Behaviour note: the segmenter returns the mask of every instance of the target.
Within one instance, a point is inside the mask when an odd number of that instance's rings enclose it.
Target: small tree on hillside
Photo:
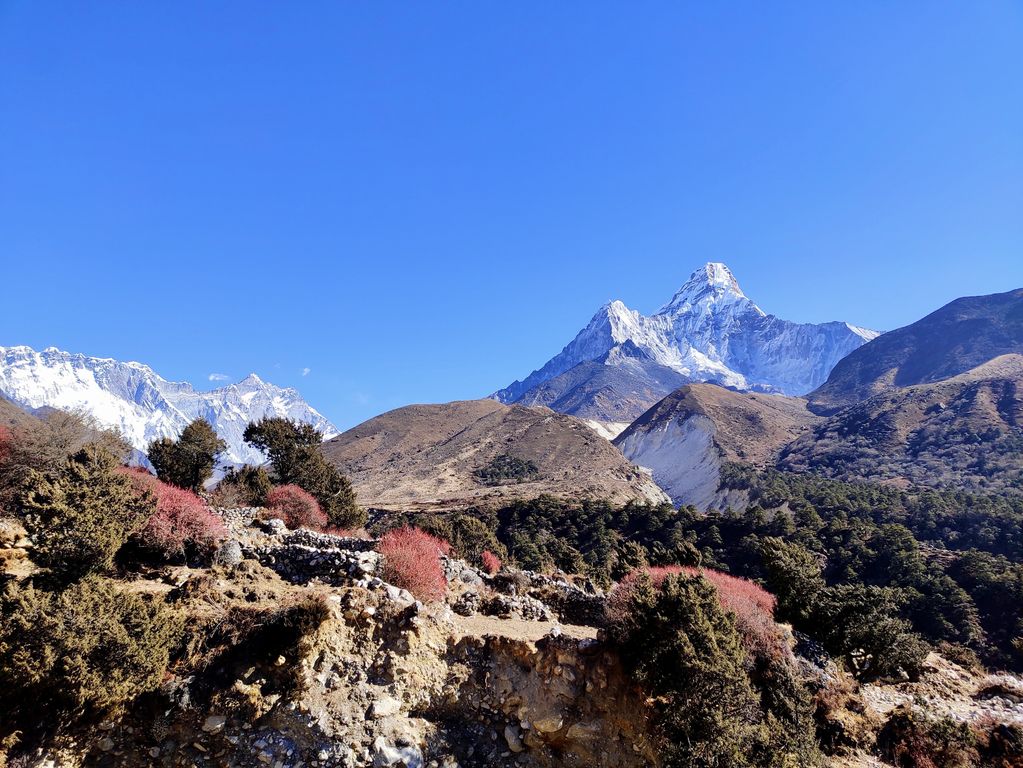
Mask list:
[[[40,565],[47,568],[60,580],[70,582],[88,574],[106,572],[112,565],[116,554],[132,533],[147,521],[156,509],[152,496],[137,493],[131,479],[118,471],[119,463],[115,456],[99,446],[89,445],[67,460],[63,468],[52,478],[33,470],[21,503],[28,525],[37,540],[31,556]]]
[[[151,443],[146,453],[160,480],[197,493],[212,474],[218,455],[227,449],[226,443],[218,437],[209,422],[204,419],[197,419],[186,426],[178,440],[162,438]]]
[[[323,435],[311,425],[278,417],[270,417],[251,424],[245,430],[244,439],[268,456],[278,483],[282,485],[297,485],[315,497],[333,527],[345,529],[362,527],[366,520],[365,511],[358,506],[354,490],[349,480],[323,456],[320,450]]]

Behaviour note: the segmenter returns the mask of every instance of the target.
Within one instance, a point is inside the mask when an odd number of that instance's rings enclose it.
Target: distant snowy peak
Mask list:
[[[197,418],[206,418],[228,446],[224,461],[234,464],[263,462],[263,455],[244,442],[242,435],[248,423],[269,416],[280,416],[312,424],[328,439],[338,434],[337,428],[301,398],[295,389],[278,387],[251,374],[241,381],[207,392],[198,392],[191,384],[165,380],[146,365],[70,353],[51,347],[39,352],[25,346],[0,347],[0,393],[24,408],[84,409],[104,425],[118,429],[135,448],[144,450],[152,440],[162,437],[176,437],[187,424]]]
[[[658,311],[658,315],[673,314],[686,311],[697,305],[703,304],[714,305],[724,305],[745,302],[763,315],[762,311],[745,296],[731,270],[724,263],[711,262],[696,270],[678,291],[674,295],[671,300]]]
[[[562,386],[580,387],[582,378],[577,373],[566,377],[567,372],[584,363],[625,368],[635,374],[645,367],[657,367],[659,380],[666,380],[662,369],[669,369],[693,382],[709,381],[736,388],[802,395],[820,385],[841,358],[879,334],[847,323],[799,324],[769,315],[745,295],[731,270],[723,263],[711,262],[696,270],[664,306],[651,316],[645,316],[616,300],[605,304],[566,347],[537,371],[492,395],[504,403],[533,400],[538,396],[537,388],[544,386],[543,399],[574,403],[566,413],[593,418],[606,418],[609,413],[621,414],[615,403],[623,394],[606,385],[585,399],[556,390]],[[630,408],[640,406],[646,397],[654,398],[668,393],[647,386],[647,396],[636,398],[636,378],[631,378]],[[553,391],[546,383],[558,378]]]
[[[881,335],[881,332],[854,325],[849,323],[844,323],[845,326],[854,334],[864,339],[864,341],[870,341]]]

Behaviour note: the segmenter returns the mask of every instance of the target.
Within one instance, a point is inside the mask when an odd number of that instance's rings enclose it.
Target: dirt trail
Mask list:
[[[488,636],[496,636],[525,641],[535,642],[547,635],[556,627],[566,636],[576,639],[596,639],[597,629],[593,627],[565,624],[558,624],[476,614],[468,617],[456,615],[454,621],[454,634],[459,638],[467,636],[479,637]]]

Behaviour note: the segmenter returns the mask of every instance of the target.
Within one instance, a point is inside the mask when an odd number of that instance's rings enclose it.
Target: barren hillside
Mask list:
[[[614,441],[629,460],[652,470],[654,478],[676,503],[694,504],[700,509],[714,508],[725,501],[717,496],[722,463],[742,462],[761,467],[772,465],[782,448],[813,425],[819,419],[808,411],[804,400],[785,396],[737,392],[710,384],[695,384],[680,388],[649,410]]]
[[[493,400],[476,400],[434,405],[415,405],[399,408],[374,418],[325,443],[323,452],[353,480],[361,505],[384,508],[441,507],[487,501],[500,502],[547,493],[560,496],[605,498],[620,503],[639,497],[659,501],[666,498],[649,477],[636,469],[610,444],[578,419],[542,408],[504,405]],[[502,459],[530,468],[502,481],[486,481],[477,475]]]
[[[846,480],[870,479],[931,486],[953,485],[974,490],[1008,490],[1023,485],[1023,355],[1004,355],[965,373],[931,384],[922,384],[876,395],[864,402],[845,409],[796,440],[784,450],[778,467],[795,471],[810,471]]]

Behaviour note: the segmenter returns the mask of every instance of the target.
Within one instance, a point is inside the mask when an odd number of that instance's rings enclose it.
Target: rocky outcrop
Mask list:
[[[136,703],[129,711],[48,755],[60,765],[113,766],[231,766],[235,768],[384,767],[434,768],[583,766],[596,767],[657,765],[657,756],[648,727],[645,701],[627,678],[616,655],[596,638],[596,629],[565,622],[601,616],[602,595],[591,587],[564,578],[505,571],[494,578],[453,557],[442,561],[448,584],[447,602],[424,604],[406,591],[382,580],[374,541],[288,529],[278,520],[261,520],[256,509],[221,510],[231,532],[238,554],[211,570],[185,570],[175,579],[170,601],[192,616],[189,645],[201,660],[177,668],[158,693]]]

